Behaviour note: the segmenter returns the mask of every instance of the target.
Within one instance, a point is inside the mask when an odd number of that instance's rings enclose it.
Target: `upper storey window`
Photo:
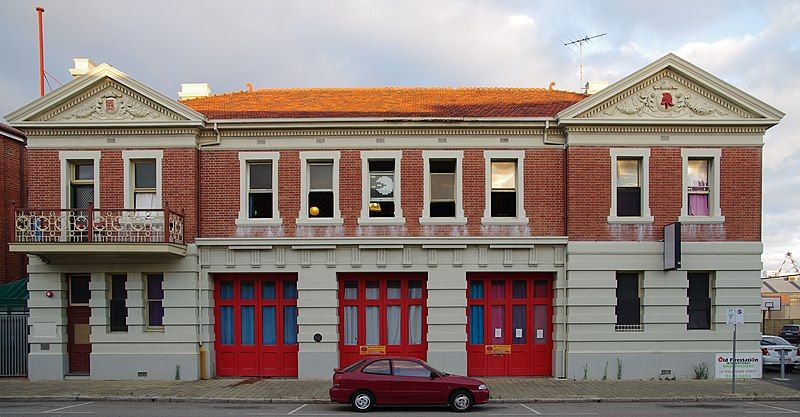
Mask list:
[[[608,219],[608,223],[651,223],[654,218],[650,215],[649,200],[649,158],[650,150],[643,148],[614,148],[610,150],[611,162],[611,208]]]
[[[308,212],[311,217],[318,218],[333,218],[334,214],[334,207],[333,172],[333,161],[317,161],[308,164],[309,179],[308,200]]]
[[[358,220],[359,224],[396,225],[401,225],[405,222],[402,211],[401,202],[401,175],[400,164],[402,157],[402,151],[362,151],[361,155],[362,163],[362,206],[361,215]]]
[[[527,224],[528,219],[525,215],[523,189],[523,173],[524,151],[485,151],[484,156],[486,163],[486,205],[482,224],[519,225]]]
[[[159,207],[156,201],[156,163],[154,159],[133,161],[134,171],[134,186],[133,193],[135,209],[155,209]]]
[[[163,150],[130,150],[122,152],[124,164],[123,180],[125,189],[124,204],[125,208],[130,208],[142,210],[158,210],[162,208],[162,189],[161,185]]]
[[[70,193],[69,200],[69,207],[73,209],[84,209],[88,207],[89,203],[93,202],[94,192],[94,166],[93,161],[73,161],[71,165]]]
[[[461,225],[466,224],[462,202],[462,186],[461,175],[463,155],[463,151],[423,151],[424,169],[424,205],[423,214],[420,220],[420,224],[427,225]]]
[[[278,204],[278,174],[279,152],[239,152],[240,172],[240,209],[236,224],[241,226],[254,225],[279,225],[283,222],[279,215]]]
[[[688,159],[688,185],[687,189],[688,197],[688,214],[691,216],[707,216],[710,214],[709,199],[709,160],[705,159]]]
[[[302,168],[301,173],[301,211],[296,221],[297,225],[343,225],[339,207],[339,151],[308,151],[300,154]]]
[[[725,220],[720,207],[720,167],[721,149],[706,149],[688,148],[681,151],[683,162],[683,182],[681,215],[678,220],[685,223],[721,223]]]

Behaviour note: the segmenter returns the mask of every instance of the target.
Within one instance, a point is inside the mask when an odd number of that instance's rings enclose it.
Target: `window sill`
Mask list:
[[[612,216],[608,216],[607,221],[610,224],[651,224],[654,220],[654,216],[646,216],[626,217]]]
[[[393,218],[386,217],[384,218],[366,218],[362,217],[358,219],[358,225],[375,225],[396,226],[400,226],[405,225],[405,217]]]
[[[263,219],[251,219],[237,218],[234,223],[238,226],[281,226],[283,222],[281,218]]]
[[[160,327],[147,327],[145,330],[145,332],[152,333],[163,333],[165,332],[165,328],[162,326]]]
[[[494,225],[517,226],[522,226],[528,224],[528,217],[514,218],[501,218],[487,217],[483,217],[481,220],[482,225]]]
[[[344,222],[342,218],[299,218],[295,220],[297,226],[342,226]]]
[[[467,225],[467,217],[455,217],[451,218],[447,217],[421,217],[419,220],[419,224],[424,226],[431,225],[433,226],[438,225],[448,226],[457,225]]]
[[[678,222],[686,224],[722,224],[725,220],[725,216],[694,216],[682,215],[678,217]]]

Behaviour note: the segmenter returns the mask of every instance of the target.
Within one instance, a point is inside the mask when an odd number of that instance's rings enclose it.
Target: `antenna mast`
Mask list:
[[[580,83],[579,85],[581,89],[584,88],[583,83],[583,66],[582,49],[583,43],[588,43],[592,39],[600,37],[607,35],[607,33],[604,33],[596,35],[590,36],[586,36],[583,38],[574,40],[563,44],[566,46],[577,44],[579,45],[579,52],[580,74]]]
[[[45,92],[44,90],[45,82],[44,58],[43,37],[43,16],[44,8],[40,6],[36,8],[38,16],[39,43],[39,69],[40,91],[40,96],[44,96]]]

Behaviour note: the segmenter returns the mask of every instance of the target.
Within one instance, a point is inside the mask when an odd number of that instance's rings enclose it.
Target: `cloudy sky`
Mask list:
[[[564,41],[587,35],[609,33],[585,47],[585,79],[615,81],[671,51],[787,113],[781,124],[767,132],[764,153],[764,216],[765,268],[778,268],[786,251],[800,251],[800,103],[800,2],[764,1],[546,1],[439,1],[435,0],[375,1],[180,1],[138,0],[134,1],[44,0],[36,2],[18,0],[0,2],[0,115],[6,114],[38,96],[36,5],[45,7],[46,70],[61,82],[67,82],[73,57],[91,57],[96,63],[107,62],[173,98],[182,82],[209,82],[215,92],[246,89],[245,82],[252,82],[256,88],[271,87],[416,85],[421,86],[516,86],[545,87],[554,80],[557,88],[575,90],[579,86],[577,49],[563,46]]]

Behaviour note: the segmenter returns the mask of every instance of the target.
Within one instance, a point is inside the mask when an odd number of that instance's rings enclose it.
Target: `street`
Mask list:
[[[101,417],[124,416],[216,417],[227,416],[290,416],[294,417],[313,416],[357,416],[348,406],[329,404],[258,404],[202,403],[136,402],[0,402],[0,416],[27,416],[41,414],[58,416],[85,415]],[[686,402],[682,403],[550,403],[488,404],[476,407],[468,414],[474,416],[499,417],[550,416],[641,416],[680,416],[785,415],[800,414],[800,402]],[[384,417],[402,416],[411,413],[427,415],[455,415],[445,407],[388,407],[375,410],[368,415]]]

